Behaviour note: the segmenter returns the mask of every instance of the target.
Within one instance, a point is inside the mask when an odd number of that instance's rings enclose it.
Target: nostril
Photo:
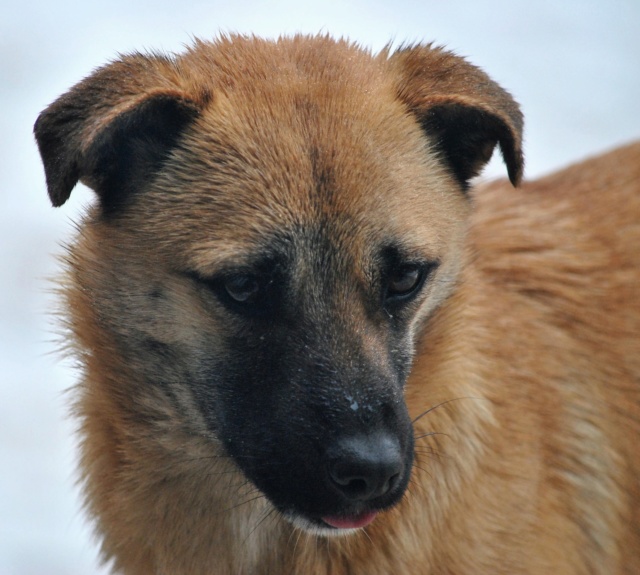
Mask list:
[[[341,492],[342,492],[350,499],[366,499],[368,494],[371,490],[370,482],[368,482],[366,478],[360,477],[344,477],[332,470],[331,477],[334,482]]]
[[[396,473],[390,477],[385,486],[385,493],[392,490],[393,489],[399,484],[400,480],[400,473]]]
[[[390,491],[397,486],[400,481],[404,465],[401,450],[397,441],[389,436],[380,434],[380,435],[347,438],[339,441],[332,451],[328,466],[329,475],[333,486],[347,498],[351,500],[364,501],[379,497]]]

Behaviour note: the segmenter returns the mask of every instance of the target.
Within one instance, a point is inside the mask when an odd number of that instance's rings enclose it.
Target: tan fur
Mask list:
[[[428,47],[374,57],[348,43],[299,37],[274,43],[240,38],[200,44],[177,60],[131,56],[103,69],[52,107],[51,118],[72,101],[81,101],[88,119],[59,146],[81,143],[68,162],[81,167],[99,133],[120,115],[158,97],[175,100],[198,117],[167,161],[169,165],[121,215],[105,219],[97,206],[88,213],[70,251],[64,291],[70,330],[85,374],[76,391],[75,409],[81,422],[83,479],[88,511],[95,518],[104,556],[126,575],[282,574],[355,575],[638,574],[640,563],[640,144],[632,145],[515,189],[503,181],[478,187],[466,199],[438,153],[436,137],[425,137],[412,116],[445,104],[469,106],[500,118],[502,129],[471,168],[477,172],[499,140],[513,183],[521,179],[518,106],[479,71],[455,56]],[[303,226],[324,219],[335,223],[339,245],[353,262],[368,256],[370,240],[386,233],[402,234],[442,264],[413,322],[416,344],[414,363],[404,396],[415,419],[416,459],[409,488],[401,503],[352,536],[326,539],[303,532],[285,521],[243,476],[208,429],[191,393],[180,384],[180,366],[193,360],[203,338],[216,348],[225,331],[179,271],[190,269],[211,274],[285,222]],[[142,382],[159,367],[141,361],[136,349],[145,334],[182,350],[168,401],[165,390]],[[344,309],[376,358],[379,342],[356,311]],[[63,204],[72,188],[55,186],[56,170],[70,170],[59,162],[47,171],[53,203]],[[315,198],[326,161],[337,193]],[[100,190],[99,172],[76,175]],[[39,132],[62,130],[44,118]],[[151,297],[159,285],[168,297]]]

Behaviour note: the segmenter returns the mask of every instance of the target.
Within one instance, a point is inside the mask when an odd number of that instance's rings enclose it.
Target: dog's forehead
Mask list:
[[[388,139],[389,130],[371,130],[354,115],[334,109],[310,119],[293,104],[286,115],[282,109],[276,115],[264,110],[241,114],[231,111],[212,110],[183,152],[190,157],[179,165],[188,167],[188,174],[176,174],[178,194],[172,196],[172,210],[165,212],[173,231],[180,227],[184,229],[194,250],[202,250],[209,259],[212,252],[254,253],[274,240],[304,241],[307,247],[324,241],[363,254],[375,243],[405,243],[407,233],[413,243],[434,244],[448,217],[445,205],[457,196],[454,189],[449,199],[443,194],[439,166],[431,170],[421,142],[414,142],[414,147]]]
[[[451,215],[451,204],[464,203],[441,164],[428,150],[428,143],[414,118],[397,99],[391,80],[385,75],[382,63],[364,52],[333,46],[326,53],[317,50],[306,53],[280,52],[270,45],[271,55],[255,54],[255,60],[225,67],[219,56],[205,82],[212,95],[210,104],[185,136],[151,194],[147,222],[157,230],[158,219],[169,219],[173,236],[184,235],[194,251],[205,255],[256,251],[267,238],[282,237],[292,230],[322,230],[322,235],[331,235],[334,242],[348,242],[351,251],[363,252],[369,244],[409,232],[417,244],[436,244]],[[341,50],[349,53],[348,64]]]

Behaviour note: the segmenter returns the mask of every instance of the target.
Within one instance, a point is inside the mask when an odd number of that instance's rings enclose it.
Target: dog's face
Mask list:
[[[151,190],[132,199],[126,213],[138,232],[153,238],[170,238],[162,252],[167,266],[154,289],[174,312],[150,310],[143,324],[157,317],[180,317],[171,332],[191,331],[187,350],[168,354],[188,357],[188,383],[209,430],[217,436],[245,474],[281,511],[305,525],[358,525],[400,499],[410,477],[413,453],[412,428],[402,396],[418,328],[453,286],[468,201],[447,172],[427,157],[420,130],[393,100],[385,103],[395,114],[376,111],[375,126],[366,117],[380,102],[333,97],[323,112],[308,114],[309,100],[301,110],[259,110],[264,94],[256,94],[257,102],[246,102],[240,121],[234,108],[227,118],[214,104],[203,119],[208,134],[215,134],[215,147],[206,156],[189,143],[179,149]],[[144,336],[163,347],[171,344],[153,330]],[[149,272],[137,262],[142,271],[136,291],[144,291]],[[337,126],[353,123],[351,130],[326,129],[327,119]],[[175,289],[162,282],[167,277],[180,284],[178,302]],[[250,128],[257,124],[269,135],[266,142]],[[147,261],[149,248],[132,251]],[[117,266],[123,270],[132,256],[127,254]],[[276,149],[272,149],[271,133],[278,133]],[[277,100],[288,101],[287,85]],[[155,360],[153,348],[144,366]],[[211,158],[225,158],[224,163],[212,163]],[[255,149],[253,156],[238,148]],[[404,135],[398,148],[398,130]]]
[[[135,56],[103,69],[58,101],[40,118],[36,130],[54,203],[64,203],[78,177],[97,190],[101,203],[85,224],[85,251],[75,255],[75,279],[90,296],[100,330],[129,380],[137,382],[128,407],[134,417],[139,403],[148,415],[152,389],[158,417],[170,407],[177,425],[219,446],[277,509],[299,526],[324,533],[339,533],[368,524],[377,512],[400,501],[412,471],[413,433],[403,395],[419,330],[454,287],[469,204],[464,187],[500,143],[513,180],[520,175],[519,112],[509,97],[477,70],[451,55],[421,47],[375,58],[353,47],[325,39],[298,39],[277,44],[237,39],[212,45],[202,44],[176,62]],[[466,93],[442,96],[437,76],[461,66],[465,82],[481,84],[489,91],[474,99]]]

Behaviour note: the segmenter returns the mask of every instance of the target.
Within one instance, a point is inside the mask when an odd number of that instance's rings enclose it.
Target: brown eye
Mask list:
[[[388,281],[387,288],[387,297],[407,296],[414,292],[420,286],[422,279],[422,269],[416,265],[407,265],[401,267],[395,271]]]
[[[228,296],[238,303],[245,304],[253,303],[258,297],[261,287],[258,279],[250,275],[235,275],[225,280],[223,285]]]

